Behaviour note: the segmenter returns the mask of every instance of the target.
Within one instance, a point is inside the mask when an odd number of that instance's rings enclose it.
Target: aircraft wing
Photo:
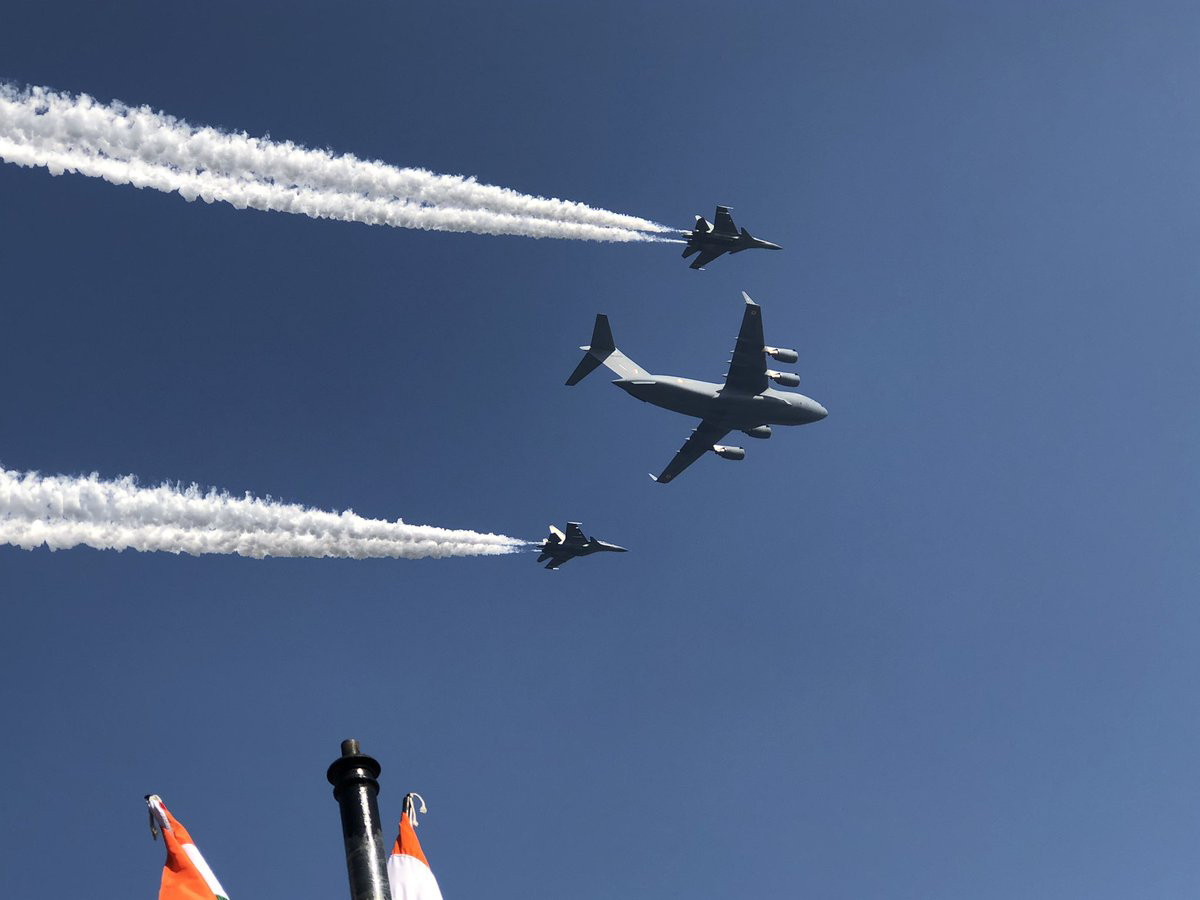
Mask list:
[[[671,461],[659,476],[651,476],[657,483],[668,483],[680,474],[707,452],[728,433],[728,429],[705,420],[697,426]]]
[[[768,387],[761,308],[743,291],[746,303],[743,318],[726,377],[725,387],[751,394],[759,394]]]
[[[570,522],[567,526],[566,540],[565,543],[570,544],[582,544],[587,542],[586,537],[582,531],[579,523]]]
[[[714,217],[714,232],[720,234],[734,236],[738,236],[738,231],[733,221],[728,207],[718,206]]]
[[[544,568],[548,570],[557,570],[567,559],[553,558]]]
[[[723,251],[719,251],[715,252],[706,250],[700,253],[690,265],[690,269],[700,269],[718,257]]]

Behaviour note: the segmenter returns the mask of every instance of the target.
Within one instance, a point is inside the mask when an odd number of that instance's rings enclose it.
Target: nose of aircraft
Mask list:
[[[813,412],[816,417],[813,421],[818,421],[827,417],[828,412],[824,406],[814,401],[812,402],[813,408]]]

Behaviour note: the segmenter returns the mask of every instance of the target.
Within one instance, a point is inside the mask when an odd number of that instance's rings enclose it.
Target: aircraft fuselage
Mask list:
[[[724,234],[712,232],[685,232],[682,234],[688,238],[687,248],[692,251],[698,250],[710,253],[716,256],[726,253],[737,253],[747,249],[782,249],[779,245],[744,234]]]
[[[617,379],[613,383],[638,399],[656,406],[688,416],[726,425],[733,431],[764,425],[803,425],[826,418],[827,412],[823,406],[805,395],[770,388],[758,394],[732,391],[718,384],[674,376],[648,376],[640,378]]]

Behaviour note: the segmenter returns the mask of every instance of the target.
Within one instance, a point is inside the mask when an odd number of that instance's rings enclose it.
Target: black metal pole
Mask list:
[[[382,768],[375,759],[360,753],[358,742],[352,739],[341,742],[342,755],[329,766],[327,776],[340,809],[351,900],[391,900],[386,871],[386,858],[376,797],[379,791],[378,776]]]

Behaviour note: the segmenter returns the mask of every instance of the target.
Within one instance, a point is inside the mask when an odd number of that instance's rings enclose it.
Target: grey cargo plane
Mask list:
[[[689,265],[691,269],[701,270],[710,262],[726,252],[737,253],[747,249],[782,249],[779,245],[755,238],[744,228],[737,230],[727,206],[717,206],[713,224],[708,223],[702,216],[697,216],[694,230],[680,233],[689,240],[681,255],[686,258],[695,253],[701,254]]]
[[[549,526],[550,535],[540,544],[540,554],[536,562],[550,561],[545,568],[549,570],[556,570],[565,562],[576,557],[604,551],[613,552],[627,552],[626,548],[585,536],[581,529],[581,523],[569,522],[565,535],[553,525]]]
[[[744,291],[745,311],[724,385],[671,376],[655,375],[645,371],[616,348],[606,315],[597,315],[591,345],[579,348],[587,352],[565,384],[572,387],[601,364],[621,376],[612,383],[645,402],[702,420],[660,475],[650,477],[658,483],[668,483],[710,450],[727,460],[743,460],[745,449],[718,443],[730,432],[736,430],[763,440],[772,436],[771,425],[802,425],[825,419],[828,411],[817,401],[797,393],[781,391],[768,387],[769,380],[788,387],[799,386],[798,375],[766,369],[766,356],[785,363],[796,363],[799,355],[793,350],[765,346],[760,307]]]

